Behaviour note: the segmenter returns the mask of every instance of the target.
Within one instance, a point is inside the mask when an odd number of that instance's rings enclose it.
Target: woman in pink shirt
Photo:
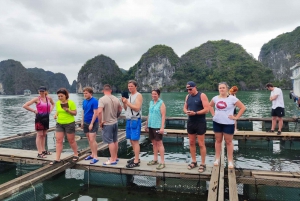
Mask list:
[[[23,108],[34,113],[35,113],[36,117],[35,118],[35,130],[37,131],[36,140],[36,144],[38,152],[37,158],[46,158],[46,155],[50,155],[51,153],[52,152],[46,151],[45,144],[47,131],[49,128],[49,115],[53,109],[54,107],[54,103],[51,97],[47,96],[47,91],[46,87],[42,86],[39,89],[39,96],[34,98],[23,105]],[[34,109],[30,106],[35,103],[36,105],[36,109]]]

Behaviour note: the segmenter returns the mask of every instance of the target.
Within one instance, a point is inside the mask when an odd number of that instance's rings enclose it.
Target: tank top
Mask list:
[[[127,107],[125,114],[126,115],[126,119],[131,119],[133,117],[141,118],[142,114],[142,108],[137,112],[133,110],[129,107]],[[130,95],[129,98],[129,102],[133,104],[135,104],[136,99],[138,95],[139,94],[141,93],[137,92],[133,95]]]
[[[37,112],[40,114],[49,114],[50,112],[51,104],[49,98],[46,97],[46,101],[48,102],[43,102],[40,96],[37,98],[39,98],[39,102],[40,103],[36,104]]]
[[[161,126],[162,121],[161,111],[160,109],[163,102],[161,99],[158,99],[158,100],[155,105],[153,100],[151,101],[150,102],[149,110],[148,125],[149,128],[160,128]]]
[[[188,110],[196,112],[201,110],[204,109],[201,98],[200,99],[201,93],[202,92],[198,92],[195,96],[190,95],[189,94],[186,103],[187,101]],[[206,122],[206,116],[205,114],[201,114],[199,115],[197,114],[193,116],[188,116],[188,120],[194,122],[194,121],[201,122]]]

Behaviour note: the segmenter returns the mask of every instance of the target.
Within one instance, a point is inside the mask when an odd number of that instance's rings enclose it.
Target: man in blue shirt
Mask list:
[[[97,149],[96,135],[99,127],[98,118],[98,101],[93,96],[93,89],[90,87],[85,87],[83,90],[84,97],[85,99],[83,102],[81,127],[86,135],[87,136],[90,147],[92,154],[85,158],[85,160],[91,160],[90,164],[94,164],[98,162]]]

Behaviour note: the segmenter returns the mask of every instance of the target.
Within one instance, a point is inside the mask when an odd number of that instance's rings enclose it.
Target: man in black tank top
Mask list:
[[[201,163],[198,171],[201,173],[205,171],[206,167],[205,163],[206,153],[205,139],[206,127],[206,115],[209,111],[209,102],[207,96],[203,93],[202,93],[197,90],[195,82],[189,81],[186,86],[188,93],[186,97],[184,106],[183,111],[188,115],[187,128],[188,133],[190,150],[192,161],[188,166],[188,170],[197,167],[196,154],[196,136],[197,136],[200,149],[201,159]]]

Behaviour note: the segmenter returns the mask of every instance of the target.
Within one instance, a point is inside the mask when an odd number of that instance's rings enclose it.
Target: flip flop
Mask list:
[[[73,157],[72,161],[75,162],[77,162],[79,158],[79,156],[73,156]]]
[[[90,162],[90,164],[94,164],[98,162],[99,160],[95,158],[93,158]]]
[[[116,165],[117,163],[117,161],[113,162],[110,162],[110,160],[107,161],[102,164],[105,165]]]
[[[90,155],[86,157],[85,160],[90,160],[94,158]]]
[[[119,158],[117,158],[116,161],[117,163],[119,160]],[[110,158],[107,159],[110,160]]]
[[[50,162],[50,165],[54,165],[61,162],[62,161],[53,160],[55,161]]]

